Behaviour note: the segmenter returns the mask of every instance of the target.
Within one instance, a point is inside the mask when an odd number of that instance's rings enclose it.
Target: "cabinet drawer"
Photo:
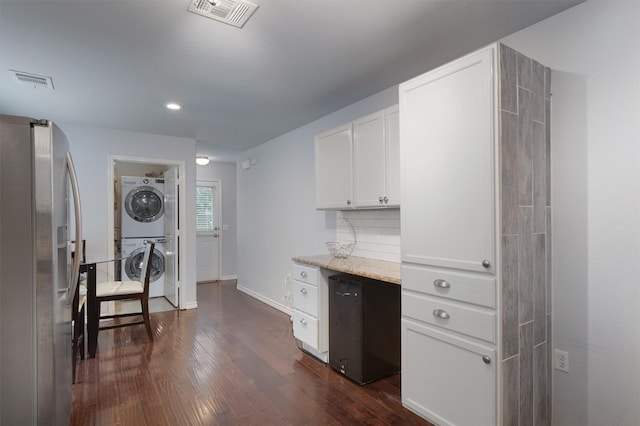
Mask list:
[[[307,283],[317,285],[318,281],[319,272],[319,268],[316,267],[303,265],[294,263],[293,268],[293,279]]]
[[[292,296],[293,304],[293,308],[304,312],[315,317],[318,317],[318,290],[317,286],[296,280],[293,280]]]
[[[434,269],[411,265],[402,265],[402,287],[406,289],[441,297],[475,304],[492,308],[496,308],[496,282],[495,277],[476,274],[469,274],[445,271],[440,269]]]
[[[403,404],[437,424],[442,425],[463,425],[496,426],[496,352],[494,348],[476,344],[467,340],[403,319],[402,324],[402,369],[401,392]]]
[[[452,303],[427,296],[402,292],[402,315],[433,325],[493,343],[496,341],[496,314],[479,309],[457,303]]]
[[[318,334],[319,326],[318,319],[295,309],[293,311],[293,331],[295,338],[309,345],[315,349],[319,348]]]

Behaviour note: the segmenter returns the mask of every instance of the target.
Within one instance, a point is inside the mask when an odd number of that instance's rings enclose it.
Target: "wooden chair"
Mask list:
[[[95,302],[99,313],[101,302],[120,300],[139,300],[141,304],[141,312],[128,313],[100,316],[99,319],[111,319],[134,316],[142,316],[141,320],[133,322],[127,322],[114,324],[107,326],[98,327],[97,331],[136,325],[144,324],[146,328],[149,339],[153,342],[153,336],[150,321],[148,304],[151,261],[154,250],[155,243],[150,241],[146,243],[142,265],[140,281],[122,281],[102,282],[96,284],[96,291]]]

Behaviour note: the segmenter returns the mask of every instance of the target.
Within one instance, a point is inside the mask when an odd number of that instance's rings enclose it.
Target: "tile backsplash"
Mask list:
[[[342,243],[354,242],[354,236],[351,228],[347,222],[342,219],[346,218],[353,226],[357,240],[356,249],[352,255],[362,257],[396,262],[400,262],[400,209],[382,209],[378,210],[337,211],[336,240]]]

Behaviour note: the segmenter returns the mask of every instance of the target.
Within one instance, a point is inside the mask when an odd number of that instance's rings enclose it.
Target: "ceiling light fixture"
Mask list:
[[[182,108],[181,105],[180,105],[176,103],[167,103],[166,106],[167,109],[174,110],[179,110]]]
[[[205,156],[200,155],[196,156],[196,163],[199,165],[207,165],[210,161],[208,156]]]

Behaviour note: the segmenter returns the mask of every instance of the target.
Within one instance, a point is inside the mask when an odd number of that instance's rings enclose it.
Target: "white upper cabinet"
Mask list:
[[[385,131],[384,110],[379,112],[369,115],[353,122],[354,144],[354,187],[355,207],[366,207],[384,205],[385,188],[386,184],[385,177],[386,162],[384,129]]]
[[[479,272],[492,272],[495,264],[495,135],[495,106],[492,50],[486,49],[416,78],[400,86],[401,109],[402,171],[402,261]]]
[[[353,203],[352,180],[353,160],[352,125],[349,123],[316,136],[315,141],[315,166],[316,188],[316,203],[318,209],[351,209]]]
[[[316,189],[318,209],[341,209],[398,207],[400,203],[399,194],[399,113],[396,105],[317,136],[315,140],[316,158]],[[351,151],[347,153],[347,146],[351,147]]]
[[[399,106],[396,105],[385,110],[385,139],[386,161],[386,192],[387,202],[389,206],[400,206],[400,144],[399,121]]]

